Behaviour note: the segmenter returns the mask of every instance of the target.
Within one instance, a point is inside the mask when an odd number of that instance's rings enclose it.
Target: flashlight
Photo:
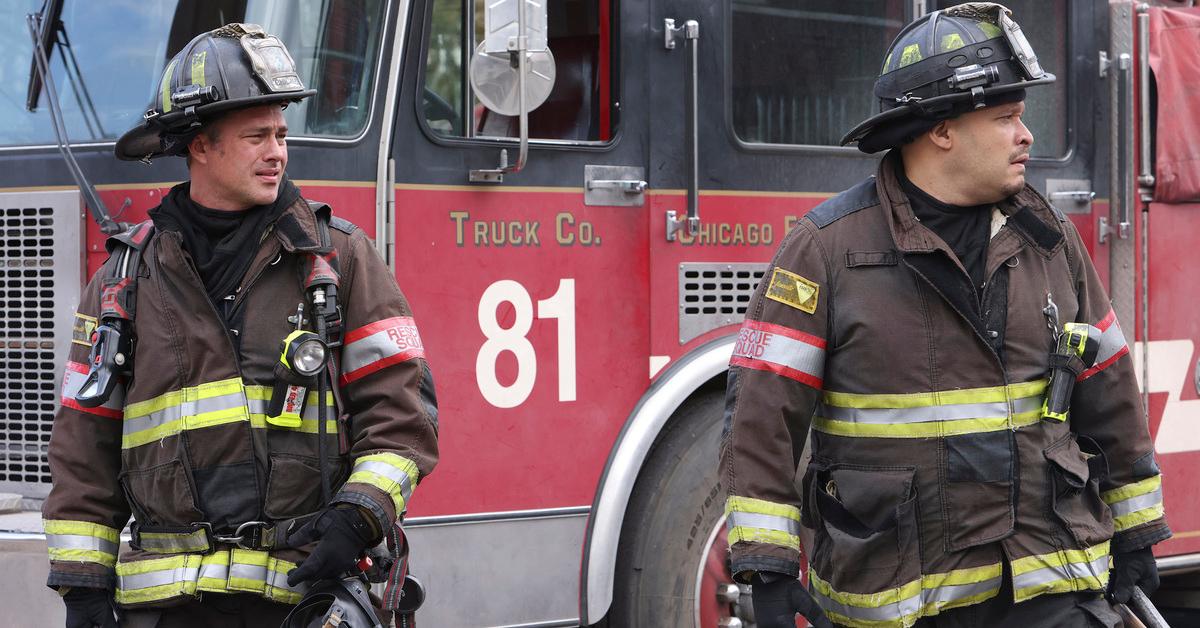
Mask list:
[[[314,332],[298,329],[303,321],[301,312],[297,312],[297,329],[288,334],[283,340],[279,363],[276,369],[276,378],[267,412],[267,423],[281,427],[294,429],[301,426],[301,415],[307,395],[307,386],[299,382],[311,383],[309,380],[318,375],[328,362],[329,351],[325,342]]]

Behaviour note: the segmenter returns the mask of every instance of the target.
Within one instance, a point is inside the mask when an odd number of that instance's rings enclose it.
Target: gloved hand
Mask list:
[[[289,587],[301,582],[335,578],[354,567],[363,551],[375,541],[378,535],[374,525],[361,510],[354,506],[346,504],[340,504],[325,509],[313,519],[288,536],[287,543],[294,548],[315,541],[319,541],[313,552],[294,569],[289,572],[287,580]]]
[[[1114,554],[1108,589],[1108,595],[1111,600],[1118,603],[1125,604],[1129,602],[1133,594],[1133,586],[1139,586],[1148,595],[1152,594],[1159,586],[1160,581],[1155,560],[1150,546],[1142,549]]]
[[[66,613],[65,628],[119,628],[114,613],[111,592],[103,589],[83,587],[72,587],[63,597]]]
[[[815,600],[797,579],[781,574],[771,574],[765,578],[757,573],[751,578],[755,625],[759,628],[795,628],[795,616],[797,612],[804,616],[815,628],[833,628],[832,624]]]

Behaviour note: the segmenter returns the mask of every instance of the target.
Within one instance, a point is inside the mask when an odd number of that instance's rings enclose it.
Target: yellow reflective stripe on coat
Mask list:
[[[97,563],[110,568],[116,563],[119,546],[119,530],[90,522],[66,520],[44,520],[44,527],[50,560],[59,561],[86,562]]]
[[[800,511],[794,506],[753,498],[738,496],[729,496],[725,504],[726,523],[728,530],[728,542],[731,546],[737,542],[753,542],[773,544],[799,551]]]
[[[201,592],[229,593],[236,592],[252,592],[275,601],[291,604],[298,603],[308,586],[304,584],[293,587],[287,586],[286,575],[296,565],[261,551],[234,549],[218,551],[209,555],[189,554],[116,564],[117,586],[114,599],[120,604],[141,604],[166,600],[184,595],[195,596]]]
[[[873,628],[889,626],[908,626],[915,622],[917,618],[936,614],[943,610],[975,604],[997,595],[1001,587],[1003,571],[1001,563],[927,575],[898,587],[872,593],[853,593],[837,591],[814,570],[809,572],[813,595],[831,619],[841,624],[858,628]]]
[[[825,392],[813,420],[813,428],[826,433],[850,437],[899,438],[923,438],[989,432],[1028,426],[1040,422],[1042,402],[1047,380],[1036,381],[995,387],[901,394],[869,394]]]
[[[152,399],[126,405],[124,409],[122,448],[127,449],[155,442],[183,431],[246,421],[250,422],[252,428],[274,428],[266,422],[266,412],[271,393],[271,387],[255,385],[244,385],[240,379],[227,379],[169,392]],[[294,431],[318,434],[317,411],[317,392],[309,391],[301,423]],[[327,393],[327,433],[335,434],[337,411],[332,393]]]
[[[1102,493],[1101,497],[1109,506],[1113,514],[1115,530],[1120,532],[1157,519],[1164,515],[1161,474]]]
[[[1102,590],[1106,588],[1109,575],[1109,541],[1081,550],[1067,550],[1016,559],[1011,563],[1015,601],[1019,602],[1047,593]]]
[[[393,500],[397,514],[403,512],[416,484],[419,473],[416,465],[413,461],[393,453],[376,453],[360,457],[356,460],[351,474],[347,480],[347,484],[356,482],[371,485],[387,493]]]

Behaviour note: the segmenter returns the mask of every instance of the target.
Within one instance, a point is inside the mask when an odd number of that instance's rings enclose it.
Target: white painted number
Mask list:
[[[499,408],[511,408],[522,404],[532,392],[537,370],[537,360],[534,348],[527,337],[534,318],[532,302],[528,292],[518,281],[502,280],[491,284],[483,293],[478,308],[478,320],[481,330],[487,339],[480,349],[476,362],[477,382],[480,392],[489,403]],[[562,279],[555,294],[549,298],[538,301],[537,318],[557,320],[559,401],[572,401],[576,400],[575,301],[574,279]],[[508,351],[517,359],[517,375],[512,384],[506,386],[500,383],[495,370],[499,354]],[[505,302],[512,304],[516,316],[511,327],[503,329],[498,320],[498,307]]]

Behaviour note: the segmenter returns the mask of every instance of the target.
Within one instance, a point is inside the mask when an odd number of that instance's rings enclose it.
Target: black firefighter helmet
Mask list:
[[[842,146],[856,141],[860,150],[869,154],[902,145],[929,129],[940,120],[952,118],[977,108],[1022,100],[1025,88],[1055,82],[1055,76],[1042,69],[1030,44],[1006,7],[991,2],[970,2],[930,13],[911,23],[898,34],[888,50],[881,72],[874,85],[874,96],[879,99],[880,112],[861,123],[843,137]]]
[[[153,102],[142,121],[119,139],[115,148],[116,157],[125,160],[147,160],[162,155],[183,155],[203,123],[228,110],[265,104],[297,102],[317,92],[306,89],[296,70],[294,61],[280,40],[255,24],[233,23],[196,36],[166,65]]]
[[[316,582],[287,616],[281,624],[281,628],[321,628],[325,626],[338,626],[342,628],[381,628],[382,625],[375,612],[370,600],[366,584],[360,578],[352,577],[341,579],[327,579]]]

